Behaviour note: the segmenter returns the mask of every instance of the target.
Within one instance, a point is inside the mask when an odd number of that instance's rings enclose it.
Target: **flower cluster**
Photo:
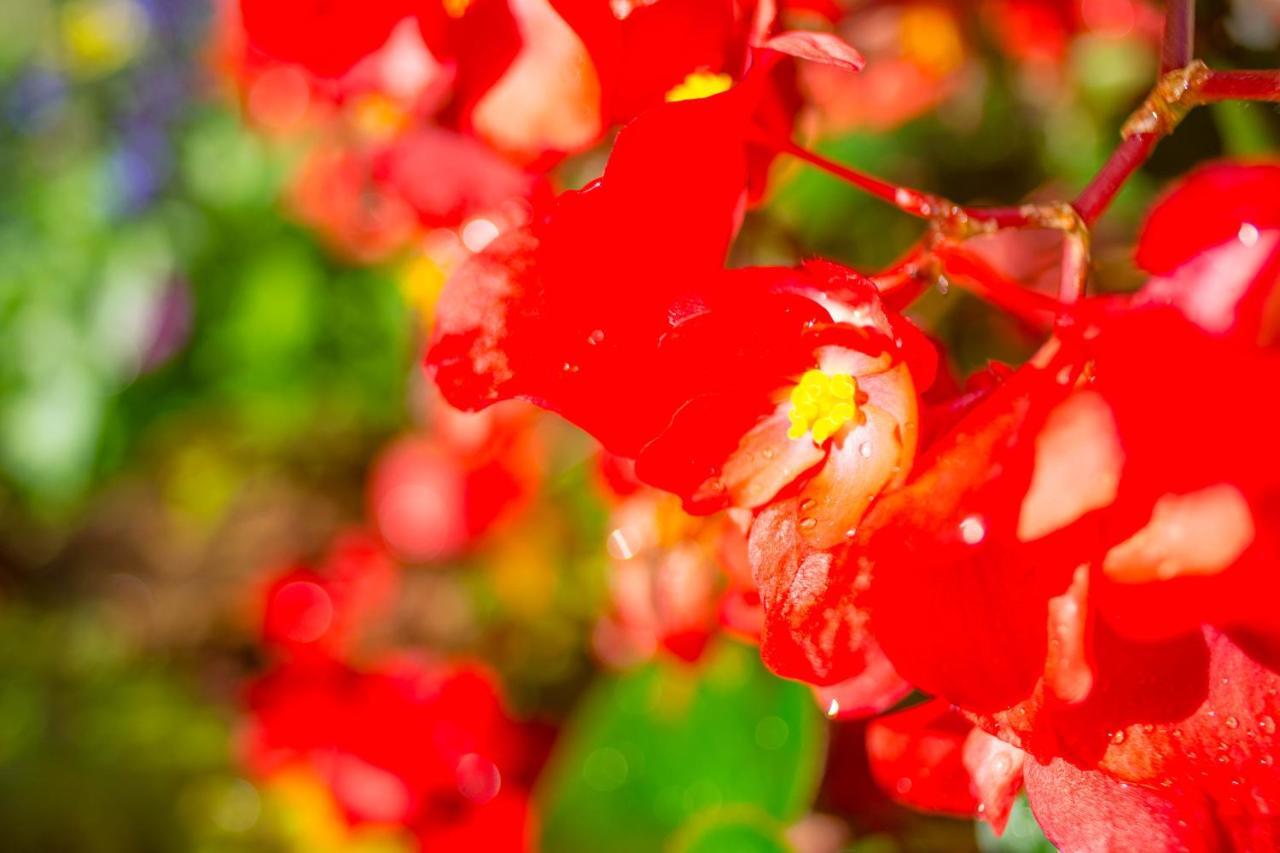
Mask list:
[[[414,838],[420,849],[525,849],[533,835],[533,821],[526,787],[533,767],[528,735],[508,716],[494,676],[480,664],[465,661],[449,662],[384,648],[362,657],[357,643],[368,621],[382,614],[395,588],[397,574],[393,563],[369,537],[354,533],[338,541],[320,568],[297,567],[271,578],[262,595],[262,643],[272,658],[271,668],[248,685],[245,696],[246,722],[242,737],[245,764],[255,775],[273,785],[319,787],[353,833],[392,829]]]
[[[724,266],[745,209],[760,195],[763,166],[781,151],[842,171],[791,145],[780,112],[796,56],[833,61],[832,41],[780,54],[770,40],[748,37],[746,70],[715,85],[689,82],[665,105],[617,96],[637,116],[622,128],[602,177],[540,209],[529,225],[503,235],[458,270],[442,294],[427,363],[446,400],[465,409],[520,397],[558,413],[627,461],[645,486],[677,495],[690,515],[729,512],[746,529],[746,558],[763,617],[758,643],[770,668],[824,689],[832,713],[885,711],[914,687],[934,698],[872,723],[867,746],[879,779],[902,799],[926,808],[983,816],[999,830],[1023,787],[1048,837],[1069,849],[1264,847],[1277,843],[1280,778],[1275,759],[1280,683],[1276,614],[1280,482],[1275,415],[1265,392],[1279,381],[1280,167],[1231,163],[1208,166],[1188,177],[1150,212],[1135,254],[1149,281],[1131,295],[1084,296],[1090,203],[982,212],[850,173],[850,180],[931,221],[930,239],[891,275],[870,276],[822,259],[793,268]],[[1051,336],[1023,366],[982,370],[963,387],[940,374],[938,345],[901,313],[939,266],[1021,316],[1053,320]],[[707,534],[696,525],[642,572],[655,594],[673,586],[693,597],[620,608],[623,623],[646,622],[650,645],[681,646],[714,624],[708,586],[687,550]],[[1060,230],[1062,300],[1020,286],[994,255],[965,242],[1009,226]],[[625,58],[639,11],[680,6],[660,0],[624,18],[596,15]],[[624,546],[636,523],[618,521]]]

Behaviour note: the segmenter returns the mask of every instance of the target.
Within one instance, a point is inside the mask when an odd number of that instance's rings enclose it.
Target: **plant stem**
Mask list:
[[[1139,133],[1124,139],[1112,153],[1104,165],[1090,182],[1078,195],[1072,204],[1086,225],[1093,225],[1105,211],[1128,178],[1147,160],[1161,136],[1155,133]]]
[[[1183,67],[1190,63],[1194,55],[1195,0],[1167,0],[1162,45],[1161,74]]]
[[[1273,70],[1263,71],[1211,71],[1197,89],[1196,103],[1207,103],[1226,100],[1280,101],[1280,71]]]

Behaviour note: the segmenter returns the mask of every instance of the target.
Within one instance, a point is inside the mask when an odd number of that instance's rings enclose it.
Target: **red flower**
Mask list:
[[[358,669],[330,658],[287,661],[251,684],[246,697],[250,719],[244,740],[246,760],[254,773],[267,777],[299,768],[322,779],[342,813],[353,826],[371,824],[404,826],[418,838],[424,850],[462,845],[482,849],[520,850],[528,848],[532,824],[527,795],[522,788],[523,758],[519,731],[505,713],[491,675],[467,663],[450,666],[408,659],[389,659],[369,669]]]
[[[249,48],[280,61],[298,64],[319,77],[338,77],[383,45],[396,24],[410,16],[413,5],[405,0],[372,0],[366,3],[355,0],[240,0],[239,9]]]
[[[1243,844],[1277,832],[1272,814],[1280,800],[1280,772],[1275,765],[1280,620],[1270,605],[1280,591],[1280,456],[1271,450],[1278,427],[1274,406],[1258,391],[1280,384],[1280,354],[1255,342],[1274,339],[1273,302],[1280,276],[1280,224],[1265,201],[1275,189],[1276,169],[1225,167],[1204,170],[1159,207],[1144,235],[1143,261],[1164,273],[1133,300],[1090,302],[1081,311],[1083,329],[1066,335],[1014,375],[934,446],[909,484],[872,507],[853,559],[870,576],[869,611],[876,637],[898,670],[915,685],[959,706],[988,729],[1050,767],[1027,774],[1032,799],[1057,796],[1040,783],[1054,773],[1074,774],[1064,761],[1106,778],[1064,782],[1094,796],[1123,783],[1141,786],[1134,809],[1172,835],[1208,845],[1219,830]],[[1169,214],[1216,185],[1235,192],[1198,210],[1207,227],[1195,246],[1181,245]],[[1062,837],[1079,846],[1088,839],[1061,828]],[[1190,828],[1166,825],[1171,816],[1190,823]]]
[[[376,464],[369,483],[369,510],[389,548],[406,560],[429,561],[453,558],[478,544],[485,536],[515,519],[526,509],[542,478],[543,449],[535,424],[536,411],[517,402],[476,414],[461,413],[441,402],[437,405],[434,428],[428,433],[406,436],[385,448]]]
[[[643,116],[623,131],[602,179],[581,192],[565,194],[545,221],[499,240],[452,279],[443,294],[428,362],[448,400],[465,408],[520,396],[557,411],[598,438],[610,452],[635,459],[639,479],[682,496],[688,510],[701,514],[731,505],[762,510],[754,531],[752,561],[766,613],[764,656],[778,671],[828,684],[858,675],[863,653],[874,656],[860,622],[835,625],[822,636],[823,649],[809,648],[812,622],[827,618],[820,604],[835,549],[844,548],[873,498],[905,479],[913,456],[917,426],[915,388],[930,382],[933,350],[914,328],[881,306],[874,285],[849,270],[819,262],[800,269],[722,269],[745,192],[753,117],[766,77],[753,77],[721,96],[665,106]],[[833,654],[836,647],[857,650],[856,659]]]
[[[293,655],[330,655],[347,650],[366,621],[380,612],[388,603],[397,585],[397,568],[375,541],[363,533],[353,532],[338,538],[319,568],[295,567],[272,577],[260,594],[263,642]]]

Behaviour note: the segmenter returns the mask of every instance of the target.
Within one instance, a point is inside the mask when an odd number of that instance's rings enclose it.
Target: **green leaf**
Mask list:
[[[755,649],[726,641],[710,651],[701,666],[690,668],[668,663],[652,664],[595,686],[563,733],[539,791],[543,821],[542,849],[561,851],[653,851],[670,843],[674,849],[697,851],[787,849],[778,832],[807,811],[818,783],[826,737],[823,724],[806,687],[774,677],[762,668]]]

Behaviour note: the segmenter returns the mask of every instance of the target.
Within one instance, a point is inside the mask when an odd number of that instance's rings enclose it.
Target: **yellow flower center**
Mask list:
[[[706,70],[693,72],[687,75],[684,81],[669,90],[665,97],[667,102],[673,102],[705,98],[719,94],[728,90],[732,86],[733,80],[729,74],[715,73]]]
[[[454,18],[460,18],[464,16],[473,1],[474,0],[444,0],[443,5],[445,10],[448,15]]]
[[[820,445],[832,436],[845,424],[853,420],[857,412],[857,382],[852,376],[845,374],[828,374],[820,370],[814,369],[806,372],[790,394],[791,409],[788,414],[791,424],[787,434],[790,439],[797,440],[811,432],[814,443]]]

